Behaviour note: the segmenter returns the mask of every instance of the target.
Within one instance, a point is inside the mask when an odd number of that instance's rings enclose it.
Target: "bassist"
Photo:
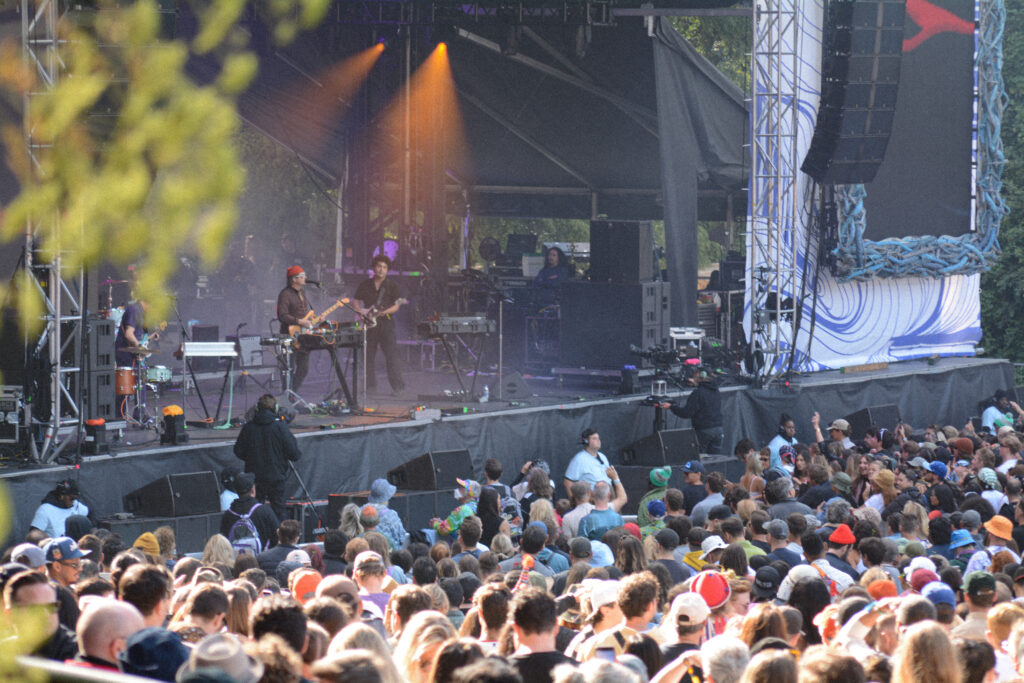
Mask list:
[[[306,274],[302,268],[296,265],[288,268],[286,272],[287,286],[279,293],[277,301],[277,317],[281,327],[280,331],[283,336],[289,334],[289,327],[298,326],[306,330],[311,330],[313,326],[312,316],[306,316],[312,309],[305,297],[304,290],[306,283]],[[308,373],[309,367],[309,351],[296,346],[294,353],[294,371],[292,381],[292,390],[297,391]]]
[[[391,263],[387,256],[381,254],[374,257],[372,264],[374,275],[361,283],[355,291],[353,308],[367,320],[366,364],[367,390],[374,390],[376,386],[375,357],[378,344],[384,353],[389,383],[393,394],[400,394],[405,388],[398,357],[395,322],[391,317],[403,303],[397,282],[387,277]]]

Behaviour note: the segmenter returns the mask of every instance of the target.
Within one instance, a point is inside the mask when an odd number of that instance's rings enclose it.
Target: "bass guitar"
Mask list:
[[[314,311],[310,310],[301,320],[310,322],[312,328],[315,328],[325,321],[330,314],[339,308],[349,303],[350,299],[346,298],[338,300],[331,306],[318,315],[314,315]],[[303,333],[304,326],[300,325],[289,325],[288,332],[290,336],[295,337]]]

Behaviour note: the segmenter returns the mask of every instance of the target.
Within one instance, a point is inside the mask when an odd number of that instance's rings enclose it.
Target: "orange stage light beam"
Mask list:
[[[323,146],[347,112],[351,100],[362,86],[384,50],[384,44],[378,43],[329,67],[312,77],[314,83],[304,79],[300,85],[289,87],[281,97],[289,102],[287,120],[289,132],[287,142],[293,143],[298,150],[308,152],[317,150]]]

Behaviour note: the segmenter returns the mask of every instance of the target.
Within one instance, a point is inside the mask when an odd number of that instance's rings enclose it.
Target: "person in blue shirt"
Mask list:
[[[782,461],[778,450],[784,445],[796,446],[799,443],[795,436],[796,430],[795,424],[792,418],[786,413],[781,413],[779,420],[779,425],[777,433],[768,444],[770,455],[769,469],[774,468],[783,469]]]
[[[604,533],[613,528],[622,526],[624,522],[622,516],[610,506],[610,498],[611,490],[609,485],[603,481],[594,485],[591,495],[591,499],[595,508],[581,520],[579,527],[579,535],[587,538],[593,541],[601,539]]]

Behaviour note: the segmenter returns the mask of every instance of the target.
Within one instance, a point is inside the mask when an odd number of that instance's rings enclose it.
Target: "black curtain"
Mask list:
[[[737,141],[744,139],[749,124],[742,91],[705,59],[662,17],[655,23],[654,58],[668,277],[672,284],[671,303],[673,325],[697,325],[696,303],[698,256],[697,233],[697,198],[698,182],[729,190],[740,189],[745,181],[747,151]]]

